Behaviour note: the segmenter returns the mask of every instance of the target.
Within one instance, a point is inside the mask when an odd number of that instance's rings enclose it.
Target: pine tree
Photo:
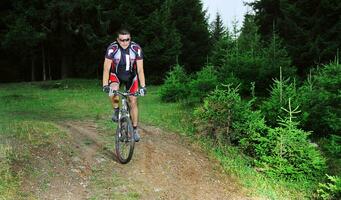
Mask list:
[[[170,19],[170,1],[165,1],[161,8],[154,11],[144,22],[146,25],[139,36],[139,40],[143,41],[145,59],[146,65],[145,69],[148,80],[153,83],[160,83],[163,79],[164,76],[176,62],[176,58],[180,53],[181,44],[180,40],[180,36],[174,25]]]
[[[212,46],[214,47],[216,43],[224,37],[227,31],[227,29],[225,28],[219,12],[218,13],[217,11],[215,20],[211,23],[210,28],[210,37]]]
[[[260,34],[258,32],[258,27],[255,22],[254,19],[254,15],[248,14],[244,15],[244,20],[243,25],[241,29],[241,33],[239,37],[238,36],[239,48],[242,52],[249,54],[253,57],[254,57],[261,54],[260,50],[262,47]]]
[[[274,22],[278,31],[278,35],[283,39],[283,43],[287,49],[289,54],[293,60],[293,64],[298,67],[299,74],[302,75],[308,73],[308,68],[317,64],[329,63],[334,57],[338,48],[341,46],[340,21],[341,5],[338,1],[332,0],[304,0],[298,1],[280,0],[261,0],[251,3],[251,4],[256,14],[256,20],[260,27],[260,32],[264,40],[269,40],[272,36],[273,27],[272,26]]]
[[[181,42],[182,44],[181,53],[179,56],[179,60],[180,64],[183,64],[188,72],[198,71],[207,61],[207,55],[210,49],[209,38],[208,24],[202,4],[200,0],[172,0],[171,8],[171,20],[174,21],[175,26],[181,36]]]

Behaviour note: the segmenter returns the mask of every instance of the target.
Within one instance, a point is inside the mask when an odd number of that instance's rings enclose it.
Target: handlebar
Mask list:
[[[141,95],[139,91],[138,93],[138,91],[134,93],[127,92],[123,92],[116,90],[112,90],[110,87],[109,96],[118,95],[125,97],[132,96],[139,96]]]

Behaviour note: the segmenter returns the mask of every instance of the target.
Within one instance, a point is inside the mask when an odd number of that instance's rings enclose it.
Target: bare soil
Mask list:
[[[183,137],[176,134],[163,131],[158,128],[144,125],[140,126],[141,141],[136,144],[133,159],[128,164],[122,165],[116,161],[113,146],[113,131],[111,135],[100,130],[94,122],[88,121],[84,122],[74,121],[58,123],[58,126],[66,133],[67,137],[53,141],[53,147],[37,149],[32,153],[34,158],[31,162],[33,173],[26,178],[22,185],[23,197],[30,199],[136,199],[152,200],[156,199],[171,200],[177,199],[182,200],[197,200],[254,199],[247,196],[247,191],[240,186],[233,178],[224,172],[218,162],[211,158],[197,146],[192,144]]]

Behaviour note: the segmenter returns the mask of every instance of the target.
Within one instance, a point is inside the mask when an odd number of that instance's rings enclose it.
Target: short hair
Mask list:
[[[125,28],[122,28],[118,30],[117,33],[117,37],[120,35],[130,35],[130,34],[129,30]]]

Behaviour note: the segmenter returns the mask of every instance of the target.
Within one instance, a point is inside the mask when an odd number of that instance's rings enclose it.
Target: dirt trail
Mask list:
[[[118,194],[126,193],[130,199],[143,199],[150,200],[159,199],[200,200],[250,199],[242,188],[230,177],[223,173],[218,163],[209,159],[199,148],[189,144],[176,134],[164,132],[158,128],[142,125],[140,133],[142,137],[140,142],[136,143],[134,155],[132,161],[125,165],[117,163],[114,159],[114,153],[108,148],[113,142],[108,140],[108,134],[100,133],[93,122],[67,122],[58,124],[69,136],[71,140],[59,145],[63,148],[64,155],[56,148],[55,152],[41,152],[37,154],[49,154],[45,159],[50,159],[50,164],[44,164],[44,159],[35,161],[40,165],[39,171],[44,170],[48,173],[53,171],[55,175],[51,177],[45,189],[41,189],[36,181],[29,182],[24,190],[29,191],[40,199],[87,199],[91,198],[106,199],[126,199],[127,196],[123,197]],[[57,167],[47,170],[51,163]],[[69,156],[64,154],[70,152]],[[36,155],[40,157],[44,155]]]

